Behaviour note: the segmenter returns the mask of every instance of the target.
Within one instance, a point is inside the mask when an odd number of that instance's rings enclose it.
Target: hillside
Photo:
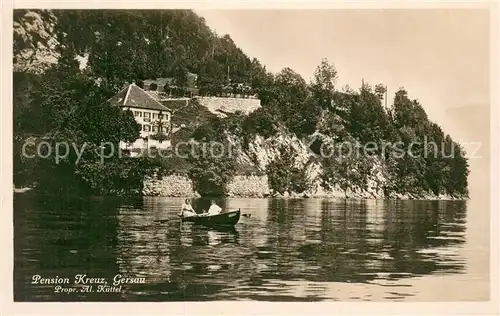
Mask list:
[[[14,52],[15,74],[14,100],[15,184],[47,186],[59,191],[72,187],[100,193],[127,194],[140,191],[145,176],[179,173],[179,165],[201,195],[224,195],[232,178],[239,174],[265,174],[272,193],[286,195],[313,192],[340,192],[345,196],[426,198],[430,196],[467,197],[468,164],[463,148],[429,118],[418,101],[409,98],[404,88],[398,90],[386,108],[381,104],[387,88],[381,85],[371,86],[367,83],[356,89],[348,87],[340,90],[336,85],[338,74],[333,63],[325,59],[317,67],[312,81],[308,83],[290,67],[275,74],[268,73],[258,60],[248,58],[227,35],[219,36],[209,29],[204,20],[190,10],[52,10],[15,10],[14,15]],[[248,95],[257,94],[262,106],[250,113],[236,112],[217,115],[194,99],[164,101],[173,111],[173,143],[194,139],[199,142],[216,142],[238,148],[236,157],[199,157],[190,154],[185,158],[144,157],[140,159],[110,158],[103,164],[94,153],[80,157],[74,151],[60,163],[48,160],[25,161],[19,158],[19,150],[27,135],[46,139],[55,143],[61,140],[102,148],[102,140],[113,142],[138,138],[138,127],[132,116],[107,105],[106,101],[126,83],[158,78],[172,78],[176,88],[187,86],[187,73],[198,74],[197,85],[202,96],[220,96],[239,93],[237,87],[249,87]],[[199,151],[200,144],[192,144],[187,153]],[[426,141],[438,145],[437,151]]]
[[[131,82],[160,77],[173,77],[181,86],[188,71],[198,75],[198,85],[202,92],[211,91],[228,84],[227,79],[228,68],[231,82],[244,83],[258,87],[266,74],[265,69],[257,60],[252,60],[239,49],[228,35],[218,36],[208,28],[203,18],[188,10],[54,10],[50,11],[32,10],[14,10],[14,57],[15,69],[38,72],[55,60],[55,56],[60,55],[60,46],[71,49],[75,55],[88,57],[87,65],[95,76],[100,77],[110,84],[122,86],[125,81]],[[33,62],[34,58],[40,61]]]

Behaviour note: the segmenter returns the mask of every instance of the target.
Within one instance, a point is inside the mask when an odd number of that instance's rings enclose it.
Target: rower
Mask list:
[[[222,208],[218,206],[214,200],[212,200],[211,203],[211,205],[208,211],[208,215],[216,215],[221,213],[222,209]]]
[[[197,214],[194,210],[191,204],[189,199],[186,199],[183,204],[181,208],[180,216],[185,217],[196,216]]]

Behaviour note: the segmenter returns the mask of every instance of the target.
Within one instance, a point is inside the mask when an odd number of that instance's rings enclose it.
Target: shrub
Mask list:
[[[309,189],[311,185],[311,181],[304,167],[299,167],[295,159],[296,155],[293,153],[293,149],[288,146],[282,146],[279,150],[279,155],[267,165],[266,172],[268,176],[269,187],[275,192],[282,194],[286,192],[289,194],[294,193],[301,193]]]

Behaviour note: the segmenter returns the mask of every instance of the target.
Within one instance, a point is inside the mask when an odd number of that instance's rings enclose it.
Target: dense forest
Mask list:
[[[241,141],[243,152],[258,136],[267,139],[286,134],[302,139],[314,139],[310,146],[314,154],[307,158],[322,168],[318,180],[323,188],[330,189],[335,186],[345,190],[366,190],[370,176],[376,168],[384,177],[380,183],[385,195],[409,194],[413,197],[444,194],[455,197],[467,197],[468,163],[462,147],[428,118],[421,104],[410,98],[403,88],[399,89],[385,107],[386,89],[383,85],[371,86],[364,81],[360,88],[337,87],[338,74],[333,63],[326,59],[321,60],[310,83],[289,67],[275,74],[269,72],[255,59],[251,59],[226,35],[217,35],[207,26],[203,18],[188,10],[123,11],[103,10],[76,11],[58,10],[14,10],[14,179],[17,186],[35,186],[49,192],[87,192],[95,194],[138,194],[143,177],[159,171],[164,174],[172,173],[181,164],[177,161],[157,157],[121,158],[111,154],[103,164],[98,153],[111,149],[101,147],[102,142],[117,143],[121,140],[133,140],[139,136],[139,127],[130,113],[121,111],[105,102],[127,83],[162,77],[173,77],[178,87],[185,84],[187,71],[198,75],[197,85],[202,94],[216,94],[229,85],[249,86],[261,101],[262,107],[247,116],[236,113],[223,118],[192,113],[186,136],[200,140],[228,142],[231,138]],[[223,195],[228,181],[243,168],[233,159],[200,159],[191,156],[182,163],[197,190],[204,195]],[[283,143],[275,157],[262,172],[267,174],[271,188],[278,193],[307,191],[312,183],[304,164],[298,166],[293,148]],[[36,142],[41,139],[55,146],[58,142],[67,141],[77,144],[62,161],[39,158],[25,158],[20,153],[26,141]],[[357,148],[370,144],[375,148],[369,155],[345,155],[342,150],[332,150],[333,154],[326,157],[320,152],[346,142]],[[394,154],[394,146],[384,150],[384,144],[400,144],[399,150],[412,153],[403,157]],[[87,150],[76,164],[78,149],[85,145],[94,150]],[[88,61],[83,69],[78,60],[83,57]],[[438,150],[430,145],[431,141],[438,145]]]

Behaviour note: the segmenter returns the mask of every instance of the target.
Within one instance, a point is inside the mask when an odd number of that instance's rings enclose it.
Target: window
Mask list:
[[[152,129],[153,132],[157,132],[158,130],[157,126],[153,126]]]
[[[158,115],[158,119],[161,119],[159,120],[163,119],[163,116],[165,115],[159,114]]]
[[[151,121],[150,117],[151,119],[151,114],[149,112],[145,112],[144,115],[144,120],[145,122],[149,122]]]
[[[153,113],[152,116],[153,119],[156,119],[158,115],[157,113]]]
[[[134,116],[137,117],[142,117],[142,112],[138,111],[134,111]]]
[[[143,131],[148,132],[152,129],[151,128],[150,125],[143,125]]]

